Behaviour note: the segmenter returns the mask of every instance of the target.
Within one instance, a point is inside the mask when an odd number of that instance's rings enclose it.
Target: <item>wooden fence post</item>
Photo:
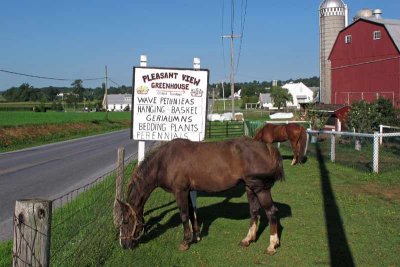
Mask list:
[[[119,200],[123,200],[123,187],[124,167],[124,153],[125,151],[123,147],[119,147],[118,150],[117,166],[116,185],[116,193],[114,202],[113,213],[113,219],[114,225],[117,229],[119,226],[119,221],[121,217],[120,209],[119,208],[119,204],[117,203],[117,199]]]
[[[13,260],[13,266],[49,266],[50,254],[51,227],[52,209],[52,202],[47,200],[31,199],[33,200],[17,200],[15,205],[14,222]]]

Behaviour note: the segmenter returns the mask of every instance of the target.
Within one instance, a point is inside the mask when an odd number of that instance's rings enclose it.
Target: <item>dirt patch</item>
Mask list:
[[[363,194],[374,195],[386,200],[391,201],[399,201],[400,199],[400,185],[394,185],[388,186],[380,185],[376,183],[367,183],[369,184],[365,184],[358,187],[355,186],[348,190],[352,192],[352,193],[359,194]]]

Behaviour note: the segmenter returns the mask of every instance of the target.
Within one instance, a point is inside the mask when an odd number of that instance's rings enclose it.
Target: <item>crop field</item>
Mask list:
[[[13,111],[0,111],[0,127],[5,126],[17,126],[35,124],[55,124],[70,123],[90,121],[97,120],[105,120],[106,112],[35,112]],[[113,121],[130,120],[131,114],[130,112],[109,112],[108,115],[109,120]]]
[[[178,210],[172,195],[158,189],[153,192],[145,207],[146,232],[137,248],[133,250],[121,250],[117,237],[118,231],[113,228],[111,214],[114,192],[114,177],[110,177],[103,183],[81,195],[74,201],[55,212],[53,220],[54,228],[52,234],[52,266],[241,266],[396,266],[400,261],[400,223],[400,169],[377,176],[328,162],[320,155],[308,158],[305,164],[298,166],[290,166],[291,152],[282,149],[286,181],[276,183],[272,191],[273,197],[279,212],[281,231],[281,245],[274,256],[263,254],[269,242],[269,228],[264,212],[261,210],[261,218],[256,241],[247,248],[240,247],[238,243],[246,234],[249,226],[248,203],[243,187],[239,186],[226,192],[216,194],[198,193],[198,218],[201,224],[201,242],[192,245],[186,253],[178,251],[179,244],[183,237],[183,232]],[[7,257],[10,264],[11,254],[5,252],[10,250],[10,242],[0,246],[0,257]],[[130,180],[131,166],[126,173],[126,180]]]
[[[109,112],[108,114],[104,112],[92,112],[88,113],[80,112],[32,112],[14,111],[0,112],[0,152],[10,151],[35,146],[87,136],[125,129],[129,128],[131,115],[130,112]]]

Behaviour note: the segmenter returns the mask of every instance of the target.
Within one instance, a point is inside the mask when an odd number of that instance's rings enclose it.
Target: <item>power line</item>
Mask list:
[[[234,4],[234,0],[231,0],[231,33],[233,36],[234,23],[235,9]]]
[[[240,43],[238,56],[236,68],[236,72],[235,73],[237,72],[240,60],[241,53],[242,43],[244,32],[246,18],[247,10],[247,0],[245,0],[244,16],[242,16],[243,12],[243,0],[242,0],[241,11],[241,26]]]
[[[241,37],[233,34],[233,30],[234,26],[233,27],[234,21],[234,0],[232,0],[231,3],[231,12],[232,10],[231,17],[231,31],[230,35],[223,35],[222,38],[230,38],[230,85],[231,89],[232,109],[232,117],[234,117],[234,46],[233,38],[237,38]]]
[[[23,73],[15,72],[7,70],[0,69],[0,72],[2,72],[15,75],[30,77],[35,78],[51,80],[68,81],[74,81],[78,79],[59,78],[49,77],[27,74]],[[103,77],[99,77],[101,78],[85,78],[79,80],[85,81],[100,80],[105,78]]]
[[[119,87],[121,87],[118,83],[114,82],[111,78],[108,77],[108,81],[109,80],[113,83]]]
[[[222,27],[221,36],[221,40],[223,56],[224,75],[225,80],[226,78],[226,68],[225,59],[224,38],[222,37],[224,33],[224,0],[222,2],[222,24],[221,22]]]

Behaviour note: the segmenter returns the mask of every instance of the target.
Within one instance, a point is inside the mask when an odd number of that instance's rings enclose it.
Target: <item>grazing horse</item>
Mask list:
[[[304,156],[307,139],[307,136],[305,128],[295,123],[291,123],[283,125],[276,125],[267,123],[266,125],[257,132],[254,138],[256,140],[263,141],[264,143],[271,144],[277,142],[283,142],[289,140],[291,144],[294,156],[291,165],[294,165],[298,163],[302,163],[303,157]]]
[[[192,207],[189,194],[190,190],[196,190],[210,192],[217,192],[230,189],[240,182],[244,182],[250,207],[251,223],[247,236],[241,241],[241,245],[248,247],[251,242],[256,240],[256,236],[260,207],[264,208],[269,221],[270,231],[270,243],[267,249],[267,253],[274,254],[279,243],[277,220],[276,213],[277,209],[274,205],[271,195],[271,188],[277,180],[283,180],[284,176],[282,158],[278,150],[272,146],[264,144],[246,137],[218,142],[194,142],[184,139],[176,139],[166,143],[147,155],[144,160],[134,171],[128,187],[127,198],[126,202],[118,200],[120,218],[115,218],[117,223],[120,227],[120,243],[123,248],[133,248],[138,244],[144,228],[144,206],[151,193],[157,186],[174,195],[180,211],[180,217],[183,224],[184,237],[179,247],[180,250],[187,250],[191,244],[200,241],[200,230],[193,207]]]

